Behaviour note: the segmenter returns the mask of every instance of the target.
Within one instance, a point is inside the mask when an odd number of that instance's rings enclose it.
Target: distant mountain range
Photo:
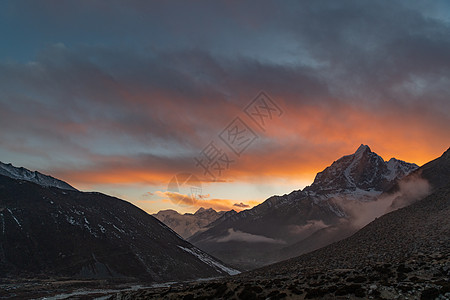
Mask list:
[[[144,279],[151,282],[156,282],[186,280],[235,274],[238,272],[184,240],[160,221],[128,202],[96,192],[80,192],[60,180],[24,169],[1,164],[0,185],[0,277],[39,278],[67,276],[73,278],[125,278]]]
[[[152,215],[165,224],[185,239],[189,238],[197,232],[206,230],[210,224],[222,217],[227,217],[236,214],[237,212],[233,210],[229,211],[220,211],[218,212],[211,208],[207,209],[201,207],[193,214],[190,213],[180,214],[176,211],[171,209],[159,211],[157,214]]]
[[[400,179],[417,169],[417,165],[392,158],[387,162],[365,145],[361,145],[353,154],[342,157],[317,174],[312,185],[284,196],[273,196],[254,208],[246,210],[225,219],[204,231],[200,231],[187,239],[198,247],[230,264],[245,269],[250,269],[291,257],[314,250],[349,236],[376,217],[376,215],[364,222],[353,222],[354,213],[353,208],[362,203],[374,202],[383,192],[394,188]]]

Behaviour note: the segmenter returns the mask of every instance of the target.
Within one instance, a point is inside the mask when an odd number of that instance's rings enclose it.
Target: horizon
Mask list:
[[[0,52],[0,161],[40,172],[62,180],[82,191],[97,191],[129,201],[149,213],[171,208],[181,213],[193,213],[201,207],[237,211],[252,208],[274,195],[283,195],[312,184],[315,175],[340,157],[354,153],[360,144],[367,145],[387,162],[391,157],[421,166],[438,157],[449,148],[450,113],[450,4],[444,1],[393,1],[388,3],[354,2],[303,3],[262,1],[257,4],[220,1],[170,4],[157,2],[109,2],[44,2],[1,1],[0,5],[1,33],[4,45]]]
[[[168,198],[172,201],[172,205],[170,207],[156,211],[145,211],[150,214],[155,214],[162,211],[172,210],[182,215],[185,214],[193,214],[202,209],[206,210],[211,208],[217,212],[224,211],[229,211],[234,210],[239,213],[241,211],[248,210],[262,203],[268,199],[273,196],[282,196],[298,190],[303,190],[304,188],[313,184],[315,177],[314,175],[314,179],[309,183],[300,188],[295,188],[285,193],[269,195],[269,196],[260,202],[248,207],[231,206],[229,209],[223,207],[218,209],[213,206],[208,206],[207,202],[205,207],[201,202],[195,205],[181,205],[181,207],[188,207],[188,210],[179,209],[175,209],[173,203],[177,199]],[[329,164],[329,166],[336,161],[341,158],[350,155],[354,154],[362,147],[366,147],[372,152],[378,154],[369,147],[371,146],[362,144],[352,153],[346,154],[336,159],[336,160]],[[24,168],[32,172],[39,172],[44,175],[54,177],[52,174],[45,174],[37,170],[29,170],[28,168],[21,166],[16,166],[11,163],[0,162],[18,168]],[[64,181],[81,192],[99,192],[95,190],[84,190],[78,189],[75,185],[74,187],[70,182]],[[437,156],[422,164],[416,164],[420,168],[425,164],[439,157],[441,157]],[[385,157],[380,156],[386,163],[391,159],[398,159],[394,157],[387,159],[383,158]],[[316,171],[316,175],[323,170]],[[132,203],[134,203],[125,199],[121,199]],[[442,153],[450,149],[449,147],[448,149],[443,151]],[[202,199],[196,199],[197,202]],[[415,164],[414,162],[407,162],[410,163]],[[61,178],[55,178],[61,180]],[[114,196],[113,194],[108,196]],[[142,207],[139,208],[143,209]]]

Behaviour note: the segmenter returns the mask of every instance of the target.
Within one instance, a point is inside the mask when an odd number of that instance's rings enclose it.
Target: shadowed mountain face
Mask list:
[[[422,166],[417,172],[421,177],[427,180],[430,184],[432,189],[439,189],[439,188],[447,185],[450,181],[450,148],[444,152],[442,156]]]
[[[261,204],[249,210],[243,211],[219,223],[204,232],[200,232],[191,237],[189,241],[209,253],[229,263],[245,269],[250,269],[314,250],[349,236],[359,228],[349,224],[349,214],[346,203],[374,201],[384,191],[394,186],[397,181],[416,169],[417,165],[404,162],[393,158],[386,162],[367,146],[361,145],[354,154],[342,157],[317,175],[312,185],[307,187],[303,190],[295,191],[287,195],[271,197]]]
[[[185,241],[165,225],[140,209],[125,201],[98,193],[87,193],[50,187],[44,187],[28,181],[14,179],[0,175],[0,275],[5,276],[69,276],[87,278],[131,277],[145,279],[155,282],[192,279],[232,274],[236,272]]]

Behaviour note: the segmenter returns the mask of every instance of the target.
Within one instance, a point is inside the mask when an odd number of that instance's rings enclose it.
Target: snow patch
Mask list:
[[[343,218],[347,216],[345,212],[341,210],[339,206],[332,202],[328,202],[329,209],[336,215],[341,218]]]
[[[98,226],[101,232],[104,233],[106,232],[106,229],[100,224],[98,224]]]
[[[0,214],[2,221],[2,232],[4,236],[5,233],[5,223],[3,213],[0,213]]]
[[[7,209],[15,221],[19,226],[22,230],[22,226],[18,220],[14,215],[10,209],[9,208]]]
[[[118,231],[122,233],[125,233],[125,231],[119,228],[113,224],[111,225]]]
[[[193,255],[206,264],[210,266],[215,268],[215,269],[226,273],[230,275],[235,275],[240,273],[240,272],[234,269],[225,266],[220,263],[198,249],[194,248],[191,249],[178,245],[179,248]]]
[[[67,222],[68,222],[72,225],[78,225],[78,221],[77,223],[76,220],[71,216],[67,216],[66,214],[66,218]]]
[[[90,234],[96,237],[98,237],[96,233],[93,231],[92,230],[88,224],[84,224],[84,228],[86,228],[88,230]]]

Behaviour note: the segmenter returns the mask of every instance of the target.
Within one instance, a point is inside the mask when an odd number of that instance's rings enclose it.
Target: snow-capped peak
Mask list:
[[[333,164],[317,174],[313,184],[305,189],[307,191],[333,193],[346,191],[351,192],[359,189],[364,190],[381,191],[388,187],[394,180],[399,179],[418,168],[417,165],[409,163],[393,158],[389,162],[385,162],[379,155],[371,151],[369,146],[361,144],[356,151],[352,154],[344,156],[333,163]]]
[[[201,207],[193,214],[196,215],[208,213],[211,213],[216,214],[217,212],[212,208],[204,209],[206,208]]]
[[[403,161],[399,160],[395,158],[391,158],[390,160],[386,162],[389,173],[385,175],[386,179],[391,180],[392,180],[398,177],[402,177],[408,174],[419,167],[415,164],[407,163]]]
[[[354,155],[358,157],[362,156],[364,152],[369,151],[367,152],[371,152],[371,150],[369,146],[362,144],[361,144],[354,154]]]
[[[22,167],[14,167],[11,163],[7,164],[0,162],[0,174],[14,179],[24,180],[36,183],[40,185],[50,187],[48,186],[56,187],[61,189],[70,190],[77,190],[65,182],[48,175],[45,175],[36,171],[31,171]]]

